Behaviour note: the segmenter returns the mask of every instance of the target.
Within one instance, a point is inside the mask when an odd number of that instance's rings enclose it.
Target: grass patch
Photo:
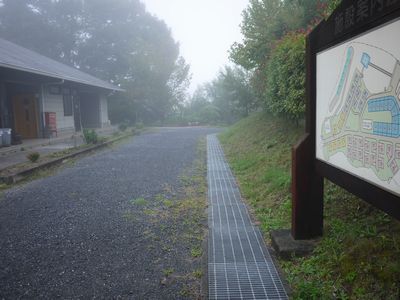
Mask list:
[[[129,222],[133,222],[137,221],[137,219],[135,215],[131,212],[129,211],[125,211],[122,216],[125,220]]]
[[[129,202],[133,205],[144,206],[147,204],[147,200],[142,197],[134,199],[133,199]]]
[[[400,222],[377,210],[361,200],[326,180],[324,201],[325,211],[324,235],[312,255],[302,258],[293,258],[289,261],[279,261],[292,289],[294,299],[398,299],[400,294]],[[293,126],[281,119],[259,113],[241,121],[227,130],[219,136],[227,157],[240,185],[242,193],[252,208],[268,242],[269,230],[290,227],[291,215],[290,175],[291,157],[291,148],[302,136],[305,129]]]
[[[201,257],[202,253],[202,249],[200,247],[196,247],[191,249],[191,253],[192,257],[196,258]]]
[[[157,194],[155,197],[155,201],[160,202],[162,202],[166,199],[164,195],[162,194]]]
[[[88,144],[85,144],[81,145],[71,148],[55,152],[48,155],[47,157],[54,158],[58,158],[63,157],[67,155],[71,154],[79,150],[82,150],[90,147],[93,146]]]
[[[0,183],[0,192],[6,190],[10,188],[10,186],[4,183]]]
[[[174,272],[174,269],[172,268],[167,268],[169,269],[164,269],[163,271],[163,275],[167,277],[171,276]]]
[[[174,204],[175,203],[171,200],[165,199],[163,201],[164,206],[168,207],[169,208],[173,206]]]
[[[145,212],[143,213],[149,216],[156,216],[158,213],[159,212],[155,209],[146,209],[142,212]]]
[[[200,269],[196,270],[193,272],[193,275],[194,277],[199,279],[203,277],[203,271]]]

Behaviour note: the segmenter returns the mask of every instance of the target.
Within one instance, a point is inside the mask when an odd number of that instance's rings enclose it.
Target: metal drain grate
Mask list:
[[[285,289],[262,238],[261,234],[257,228],[252,225],[246,206],[242,203],[240,193],[232,173],[227,163],[217,137],[210,134],[207,138],[208,150],[208,172],[209,232],[208,267],[209,299],[288,299]]]

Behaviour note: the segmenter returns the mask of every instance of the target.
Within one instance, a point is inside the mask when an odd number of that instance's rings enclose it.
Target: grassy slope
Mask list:
[[[312,255],[304,258],[294,258],[289,261],[281,261],[281,265],[292,288],[294,299],[398,299],[400,280],[400,222],[396,221],[331,183],[327,182],[325,186],[325,221],[324,236]],[[291,147],[301,137],[303,130],[287,124],[282,120],[261,114],[255,114],[233,126],[219,136],[225,152],[240,184],[243,195],[253,209],[267,239],[272,228],[290,228],[290,181]]]

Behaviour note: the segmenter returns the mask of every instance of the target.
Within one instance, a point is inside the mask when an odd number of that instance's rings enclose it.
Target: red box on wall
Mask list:
[[[45,119],[46,129],[50,132],[48,133],[53,133],[55,132],[57,137],[57,130],[56,117],[56,113],[54,112],[45,112]]]

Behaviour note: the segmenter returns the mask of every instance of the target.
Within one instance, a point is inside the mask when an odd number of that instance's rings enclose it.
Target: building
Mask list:
[[[107,96],[114,92],[123,90],[117,86],[87,74],[77,69],[65,65],[8,41],[0,39],[0,128],[12,128],[14,141],[21,139],[43,138],[80,131],[84,128],[101,128],[109,125]]]

